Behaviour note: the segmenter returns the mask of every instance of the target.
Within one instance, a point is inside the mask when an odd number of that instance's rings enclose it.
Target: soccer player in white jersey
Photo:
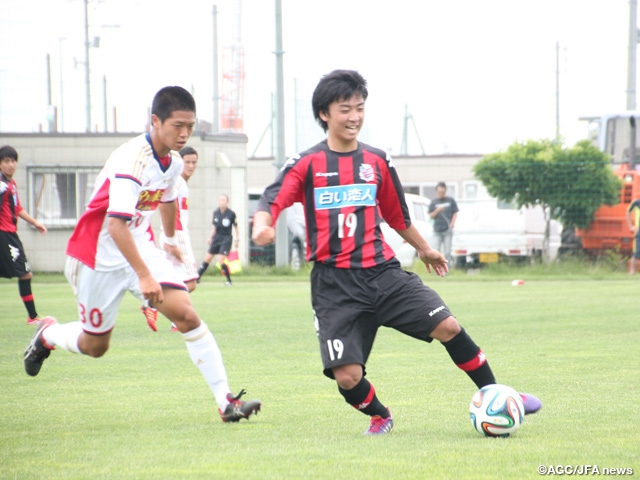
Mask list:
[[[259,411],[262,405],[258,400],[242,401],[243,389],[236,397],[230,392],[220,350],[212,334],[193,308],[186,286],[169,259],[169,255],[181,258],[175,235],[177,181],[182,171],[183,163],[177,151],[185,146],[195,126],[195,101],[189,92],[180,87],[165,87],[155,95],[152,105],[152,128],[150,133],[140,135],[121,146],[112,153],[98,177],[87,209],[78,221],[68,243],[66,274],[77,296],[79,321],[61,324],[53,317],[44,317],[24,354],[24,362],[26,373],[34,377],[38,374],[44,361],[56,347],[72,352],[100,358],[107,351],[121,301],[127,290],[141,300],[145,299],[176,325],[184,338],[193,363],[198,367],[213,393],[223,421],[236,422]],[[160,211],[164,232],[164,251],[157,248],[148,232],[150,216],[156,208]]]
[[[174,258],[174,263],[187,287],[188,291],[191,292],[196,289],[198,276],[196,263],[188,230],[189,213],[188,206],[189,189],[187,183],[195,171],[198,159],[198,152],[192,147],[186,146],[179,152],[184,164],[181,176],[177,180],[178,197],[176,199],[176,211],[175,236],[181,254],[182,262]],[[146,302],[140,308],[145,317],[148,325],[153,331],[157,331],[157,323],[158,311]],[[177,326],[172,323],[171,331],[178,331]],[[164,244],[164,231],[161,237],[160,245]]]

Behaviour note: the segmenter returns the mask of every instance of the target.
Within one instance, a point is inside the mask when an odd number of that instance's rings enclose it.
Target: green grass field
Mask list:
[[[380,437],[362,437],[369,420],[344,403],[333,382],[323,377],[310,306],[308,282],[303,274],[292,278],[238,276],[232,289],[224,287],[218,277],[208,277],[192,295],[194,305],[209,325],[222,350],[233,391],[243,388],[263,401],[263,411],[249,422],[222,424],[211,393],[189,357],[179,333],[169,333],[169,322],[162,317],[159,334],[149,330],[134,298],[126,296],[108,354],[99,360],[55,350],[34,379],[25,375],[21,356],[35,328],[25,325],[26,313],[18,295],[16,281],[0,280],[1,321],[0,354],[0,478],[129,479],[154,478],[315,479],[538,478],[538,465],[594,465],[603,468],[627,467],[640,474],[639,444],[640,434],[640,316],[639,279],[616,275],[576,279],[539,278],[514,288],[506,277],[452,275],[446,279],[427,278],[487,355],[499,382],[539,396],[545,405],[537,415],[527,416],[521,429],[509,439],[482,438],[469,424],[468,405],[476,386],[455,367],[441,345],[422,343],[381,328],[367,370],[381,400],[392,408],[396,422],[392,434]],[[40,315],[52,314],[64,323],[75,318],[75,302],[69,285],[54,278],[33,284]]]

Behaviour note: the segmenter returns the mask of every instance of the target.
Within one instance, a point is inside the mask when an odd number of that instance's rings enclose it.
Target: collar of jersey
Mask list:
[[[171,165],[171,159],[170,161],[165,168],[162,163],[153,146],[149,133],[146,133],[145,137],[151,147],[153,154],[154,158],[158,164],[158,165],[164,174],[165,173]],[[169,153],[169,156],[171,156],[171,153]]]

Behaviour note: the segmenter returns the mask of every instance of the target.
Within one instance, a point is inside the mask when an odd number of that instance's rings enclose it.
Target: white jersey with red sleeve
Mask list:
[[[184,178],[181,175],[176,182],[176,188],[178,192],[177,200],[176,223],[175,228],[179,231],[188,231],[189,214],[188,205],[189,188]]]
[[[148,232],[150,225],[150,218],[160,202],[174,202],[177,197],[177,181],[184,165],[179,153],[172,151],[168,162],[165,167],[153,149],[149,133],[134,138],[121,146],[112,153],[99,175],[86,210],[79,219],[67,245],[67,255],[77,259],[89,267],[98,271],[108,271],[125,267],[128,263],[107,231],[108,217],[117,217],[125,219],[138,248],[147,248],[151,240]]]

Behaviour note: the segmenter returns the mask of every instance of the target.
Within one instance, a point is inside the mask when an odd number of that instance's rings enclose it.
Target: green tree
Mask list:
[[[474,166],[473,171],[475,175],[486,187],[490,195],[508,202],[514,202],[518,207],[539,205],[544,209],[546,222],[545,243],[545,255],[548,244],[551,218],[560,221],[564,228],[587,228],[593,220],[595,211],[603,204],[614,205],[618,203],[621,183],[612,171],[610,158],[587,140],[581,141],[571,148],[563,148],[559,142],[549,140],[517,142],[509,146],[506,151],[489,154]]]

